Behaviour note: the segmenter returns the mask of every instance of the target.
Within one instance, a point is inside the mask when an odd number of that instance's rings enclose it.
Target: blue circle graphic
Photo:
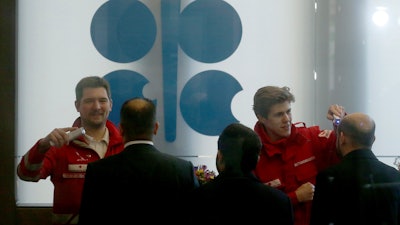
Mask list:
[[[229,57],[237,48],[241,40],[242,34],[242,24],[239,16],[233,7],[224,1],[218,0],[202,0],[200,1],[195,1],[187,6],[180,15],[179,24],[179,43],[184,52],[189,56],[198,61],[206,63],[213,63],[221,61]]]
[[[188,125],[196,131],[205,135],[219,135],[228,124],[239,121],[233,116],[231,109],[231,103],[233,98],[242,88],[239,82],[232,76],[222,71],[212,70],[204,71],[191,78],[184,87],[181,94],[180,103],[180,107],[182,115]]]
[[[136,72],[127,70],[118,70],[107,74],[103,77],[109,82],[110,86],[113,103],[113,109],[110,114],[109,118],[113,123],[118,124],[120,120],[120,116],[119,112],[122,105],[125,101],[133,97],[143,97],[143,88],[149,81],[142,75]]]
[[[157,29],[155,20],[149,8],[140,1],[126,0],[113,0],[105,3],[98,9],[93,17],[91,25],[91,35],[92,41],[98,52],[108,59],[115,62],[126,63],[135,61],[141,58],[148,53],[153,46],[155,41]]]

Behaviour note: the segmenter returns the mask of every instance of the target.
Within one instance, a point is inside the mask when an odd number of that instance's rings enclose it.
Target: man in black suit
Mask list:
[[[138,223],[153,224],[161,221],[175,224],[188,222],[181,220],[180,214],[185,206],[181,203],[186,202],[187,193],[196,188],[199,184],[194,172],[194,168],[191,162],[160,152],[153,144],[153,135],[157,134],[159,124],[156,120],[156,106],[147,98],[134,98],[127,101],[122,105],[120,113],[120,130],[126,147],[121,153],[105,159],[88,164],[82,197],[79,224],[108,224],[113,225]]]
[[[400,225],[400,172],[394,168],[379,161],[372,151],[372,146],[375,140],[375,121],[367,115],[362,113],[354,113],[345,116],[339,124],[337,128],[337,143],[338,153],[343,157],[340,163],[331,167],[317,175],[314,198],[313,200],[311,222],[312,225],[384,225]]]
[[[257,163],[261,147],[261,142],[257,134],[251,129],[239,123],[234,123],[227,126],[220,135],[218,141],[218,149],[216,157],[216,165],[219,173],[216,178],[201,186],[193,192],[193,200],[196,204],[195,212],[199,212],[196,217],[192,219],[192,224],[236,224],[240,223],[247,224],[261,224],[260,223],[279,225],[293,225],[294,219],[292,205],[288,196],[283,192],[275,188],[263,184],[251,173]]]

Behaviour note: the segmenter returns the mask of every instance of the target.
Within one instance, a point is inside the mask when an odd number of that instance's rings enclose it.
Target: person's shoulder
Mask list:
[[[109,167],[107,166],[118,164],[121,159],[121,153],[113,155],[94,161],[89,163],[91,167],[99,168],[104,167]]]
[[[318,125],[308,126],[307,126],[305,122],[295,122],[297,123],[293,123],[293,125],[297,131],[302,132],[308,132],[319,133],[321,131],[319,126]]]
[[[292,132],[298,134],[299,134],[307,138],[310,138],[314,140],[324,139],[329,140],[335,136],[331,135],[334,133],[333,130],[325,129],[326,130],[321,130],[320,126],[316,125],[311,126],[307,126],[304,122],[296,122],[298,123],[293,123],[294,130],[293,128]]]
[[[216,187],[217,186],[224,186],[235,191],[239,190],[238,189],[252,193],[253,197],[256,196],[261,199],[267,199],[286,200],[290,198],[282,191],[276,188],[267,185],[263,183],[258,180],[251,177],[238,177],[236,178],[232,178],[224,179],[221,181],[219,179],[215,179],[213,183],[207,183],[210,187],[208,188],[212,189],[214,183]],[[224,185],[217,185],[219,180]]]
[[[307,126],[305,122],[295,122],[294,121],[293,126],[300,129],[303,128],[307,128]]]
[[[264,193],[265,193],[269,195],[273,195],[279,198],[281,198],[285,199],[289,197],[282,191],[278,189],[267,185],[259,182],[258,184],[257,182],[258,189]]]
[[[162,152],[158,150],[152,153],[154,163],[158,164],[167,171],[171,171],[172,170],[176,171],[181,174],[186,174],[190,171],[194,173],[194,167],[191,161],[187,160],[171,154]]]
[[[161,154],[163,158],[169,161],[170,161],[182,164],[191,164],[191,161],[187,160],[171,154],[163,152],[160,151]]]
[[[392,179],[394,180],[392,181],[398,181],[396,182],[400,181],[400,171],[397,169],[391,166],[390,166],[383,162],[379,161],[380,165],[383,171],[384,169],[385,173],[386,174]]]
[[[266,185],[262,183],[256,183],[258,184],[254,187],[252,191],[254,199],[258,199],[256,200],[258,201],[266,203],[262,205],[259,209],[255,209],[253,210],[258,210],[267,211],[271,213],[271,218],[273,217],[277,218],[277,215],[272,215],[272,214],[279,213],[280,216],[282,214],[280,213],[287,214],[285,215],[290,216],[290,210],[288,210],[292,208],[292,203],[290,197],[284,192],[276,188]]]
[[[355,165],[350,163],[342,160],[342,161],[336,164],[330,166],[319,171],[317,175],[322,176],[333,176],[339,174],[339,175],[343,175],[343,173],[347,173],[345,172],[352,169],[348,165],[353,166]]]

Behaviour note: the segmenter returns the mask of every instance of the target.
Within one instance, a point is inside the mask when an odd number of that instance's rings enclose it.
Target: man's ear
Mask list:
[[[79,112],[80,102],[77,100],[75,100],[75,107],[77,111],[78,112]]]
[[[159,122],[156,122],[154,127],[153,134],[156,135],[158,131],[159,126]]]
[[[223,156],[220,150],[218,150],[217,153],[217,159],[218,161],[223,160]]]
[[[225,167],[223,156],[222,152],[219,149],[217,152],[216,161],[216,165],[218,172],[220,172],[224,171]]]
[[[342,145],[345,143],[347,143],[347,138],[342,131],[341,133],[340,131],[339,136],[339,144]]]

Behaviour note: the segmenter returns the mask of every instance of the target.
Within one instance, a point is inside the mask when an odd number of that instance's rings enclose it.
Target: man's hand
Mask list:
[[[308,182],[303,184],[295,191],[298,201],[301,202],[305,202],[313,200],[314,193],[315,187],[312,183]]]
[[[56,128],[52,131],[45,137],[40,140],[39,145],[39,150],[41,153],[45,153],[52,146],[59,148],[60,147],[64,145],[69,143],[69,140],[67,132],[72,131],[78,129],[77,127],[67,127],[65,128]]]
[[[345,111],[344,107],[336,104],[332,105],[328,108],[327,116],[326,117],[327,119],[332,121],[334,119],[334,115],[340,118],[343,118],[344,114],[345,116]]]

